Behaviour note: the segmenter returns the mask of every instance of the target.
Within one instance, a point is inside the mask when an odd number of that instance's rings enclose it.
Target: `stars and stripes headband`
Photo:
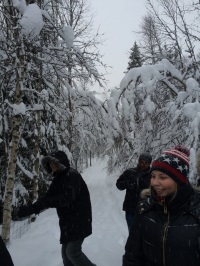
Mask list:
[[[152,162],[152,166],[151,171],[156,170],[158,170],[168,175],[176,182],[180,185],[186,184],[188,182],[189,174],[189,150],[186,148],[182,146],[177,146],[169,150],[167,150],[162,153],[162,155]]]

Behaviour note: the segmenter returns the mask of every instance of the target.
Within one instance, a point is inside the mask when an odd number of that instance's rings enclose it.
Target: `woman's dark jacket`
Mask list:
[[[12,261],[11,257],[7,249],[5,244],[2,239],[0,235],[0,265],[3,266],[14,266],[13,262]]]
[[[31,212],[38,214],[42,210],[48,208],[56,208],[59,219],[59,223],[61,232],[60,243],[65,244],[68,242],[83,239],[88,236],[92,233],[92,217],[90,197],[89,192],[87,186],[82,177],[76,170],[70,167],[68,159],[65,153],[60,151],[53,153],[49,156],[43,158],[42,163],[47,172],[51,172],[50,166],[50,162],[53,162],[59,169],[53,174],[54,178],[47,192],[44,197],[41,198],[36,202],[28,207],[31,208]]]
[[[135,168],[131,168],[126,170],[118,179],[116,183],[116,185],[119,190],[123,190],[126,189],[126,193],[123,205],[123,210],[127,212],[131,213],[135,212],[135,209],[140,199],[140,194],[143,189],[149,188],[151,175],[150,174],[150,169],[149,167],[146,171],[142,171],[137,167]]]
[[[200,266],[200,193],[191,188],[192,187],[188,184],[179,188],[175,197],[173,199],[170,195],[163,204],[157,202],[153,192],[151,197],[139,203],[137,216],[135,226],[132,228],[125,247],[125,254],[123,257],[123,266]]]

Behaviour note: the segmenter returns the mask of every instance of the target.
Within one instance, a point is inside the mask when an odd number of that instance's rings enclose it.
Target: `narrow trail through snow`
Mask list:
[[[124,251],[124,247],[128,233],[123,211],[122,210],[122,204],[124,197],[124,192],[118,191],[115,185],[118,175],[112,175],[108,176],[106,170],[106,161],[101,161],[97,160],[94,166],[89,168],[84,172],[83,176],[88,185],[90,192],[92,205],[93,215],[93,235],[86,240],[86,248],[88,249],[87,254],[89,253],[89,247],[91,243],[94,248],[96,245],[95,253],[96,251],[95,257],[92,253],[90,257],[94,257],[94,261],[100,266],[118,266],[122,265],[122,256]]]
[[[102,160],[98,159],[93,162],[93,165],[85,170],[82,175],[89,188],[91,198],[93,215],[93,234],[85,239],[83,246],[83,250],[90,259],[98,266],[122,266],[122,256],[124,252],[124,246],[127,238],[128,232],[124,216],[124,212],[121,210],[124,197],[124,192],[118,191],[115,185],[119,174],[107,175],[106,168],[106,159]],[[12,256],[15,266],[63,266],[60,252],[59,235],[60,234],[57,215],[55,209],[49,209],[39,215],[35,222],[31,224],[31,228],[20,238],[12,240],[9,250]]]

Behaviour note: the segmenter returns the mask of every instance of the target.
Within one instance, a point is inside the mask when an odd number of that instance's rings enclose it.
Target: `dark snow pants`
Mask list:
[[[131,212],[127,212],[126,211],[125,216],[127,223],[129,232],[130,232],[131,226],[134,224],[135,212],[129,213]]]
[[[82,251],[82,246],[83,240],[79,240],[71,242],[62,245],[62,255],[64,266],[95,266],[86,256]]]

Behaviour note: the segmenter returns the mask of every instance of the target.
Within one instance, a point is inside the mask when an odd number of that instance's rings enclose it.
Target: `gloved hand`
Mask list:
[[[137,189],[136,188],[137,186],[136,181],[137,180],[128,180],[127,183],[127,188],[131,190]]]
[[[41,209],[40,206],[40,204],[37,200],[34,204],[33,202],[33,206],[34,212],[35,214],[39,214]]]
[[[17,213],[18,217],[20,218],[29,216],[34,213],[34,209],[32,205],[27,205],[29,206],[23,206],[19,207],[19,209]]]
[[[34,212],[35,214],[39,214],[40,212],[41,211],[49,207],[48,198],[44,197],[40,197],[35,203],[33,203]]]

